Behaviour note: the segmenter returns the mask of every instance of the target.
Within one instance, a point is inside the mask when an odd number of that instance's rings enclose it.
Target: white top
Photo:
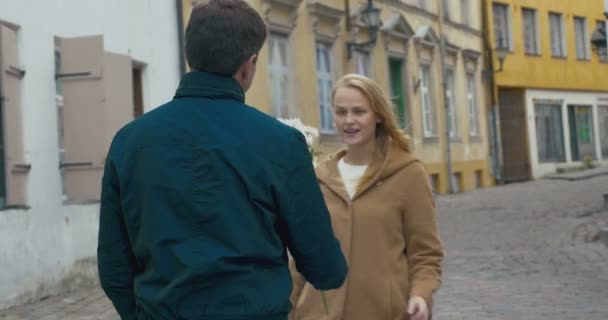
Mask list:
[[[338,162],[338,166],[339,172],[345,185],[348,196],[352,199],[356,192],[357,185],[364,174],[368,166],[366,165],[351,165],[344,162],[343,157]]]

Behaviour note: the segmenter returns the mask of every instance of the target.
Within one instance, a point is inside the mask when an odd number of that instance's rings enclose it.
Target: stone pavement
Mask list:
[[[438,221],[446,252],[443,286],[436,296],[434,320],[456,320],[460,319],[527,320],[608,320],[608,247],[597,242],[599,227],[608,226],[608,209],[603,208],[602,194],[608,192],[608,175],[582,180],[571,181],[541,180],[492,188],[462,194],[437,197]],[[56,320],[60,319],[113,320],[118,318],[108,301],[98,288],[85,288],[72,293],[48,298],[43,301],[22,306],[0,312],[0,320]]]
[[[592,179],[571,182],[551,180],[542,180],[519,184],[515,184],[458,195],[441,197],[438,202],[439,210],[439,224],[447,255],[444,273],[444,284],[436,298],[435,319],[532,319],[554,319],[603,320],[608,319],[608,248],[597,242],[600,227],[608,225],[608,210],[604,208],[602,194],[608,192],[608,176],[600,176]]]

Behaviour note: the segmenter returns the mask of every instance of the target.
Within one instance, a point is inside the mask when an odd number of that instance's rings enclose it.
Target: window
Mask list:
[[[64,199],[72,203],[87,203],[99,200],[101,179],[106,155],[112,138],[119,129],[133,119],[134,107],[132,61],[129,56],[104,51],[102,35],[70,38],[56,38],[56,80],[59,148],[58,152],[60,172],[63,180],[62,191]]]
[[[134,120],[144,114],[143,99],[143,89],[142,80],[143,66],[133,65],[132,70],[133,95],[133,105],[134,107],[133,112]]]
[[[439,186],[439,174],[435,173],[430,175],[430,183],[432,191],[435,192],[438,190]]]
[[[317,77],[319,97],[320,114],[321,122],[321,132],[326,133],[331,133],[335,132],[332,113],[331,100],[331,92],[333,84],[333,79],[331,65],[331,48],[325,44],[317,43],[316,51],[317,73]]]
[[[509,6],[504,4],[493,3],[493,17],[495,40],[495,47],[505,47],[511,49],[512,45],[510,34],[511,26],[510,28],[511,20]]]
[[[552,53],[553,57],[566,57],[566,50],[564,32],[563,15],[558,13],[549,13],[550,26],[551,40]]]
[[[540,47],[539,45],[537,13],[536,10],[524,8],[522,9],[523,23],[523,31],[524,41],[525,53],[535,55],[540,53]]]
[[[580,17],[574,17],[575,38],[576,46],[576,51],[577,59],[584,60],[590,60],[590,52],[589,43],[590,41],[587,30],[587,22],[586,18]]]
[[[474,172],[475,178],[475,188],[478,189],[483,187],[483,175],[482,170],[477,170]]]
[[[287,36],[271,33],[269,40],[269,64],[268,68],[270,84],[270,92],[272,112],[275,117],[282,118],[291,118],[296,117],[295,111],[292,109],[292,105],[290,99],[290,94],[291,90],[290,83],[291,81],[288,66],[288,55],[289,45]]]
[[[561,105],[537,104],[535,107],[535,119],[537,140],[538,156],[538,162],[561,162],[565,160],[562,125]]]
[[[600,132],[599,131],[600,136],[601,150],[602,157],[604,160],[608,160],[608,105],[598,105],[599,128]]]
[[[450,20],[449,11],[449,1],[447,0],[442,0],[442,5],[443,15],[446,20]]]
[[[356,65],[356,73],[371,78],[370,61],[370,54],[365,52],[357,51],[354,52],[354,57]]]
[[[22,79],[25,72],[20,66],[17,36],[17,29],[0,23],[0,65],[2,69],[0,73],[0,117],[0,207],[27,207],[26,186],[27,177],[30,169],[29,164],[25,163],[25,152],[23,144],[21,89]]]
[[[452,174],[451,181],[453,189],[453,193],[458,193],[462,192],[463,188],[462,174],[459,172],[455,172]]]
[[[467,76],[467,98],[468,104],[469,126],[469,132],[470,136],[478,136],[480,132],[479,133],[478,120],[478,115],[476,95],[477,94],[475,78],[474,74],[470,73]]]
[[[60,177],[61,191],[62,199],[63,201],[67,200],[67,196],[65,182],[64,168],[61,164],[65,163],[64,131],[64,108],[63,87],[61,78],[59,76],[62,70],[61,63],[61,52],[59,48],[56,48],[54,53],[55,61],[55,81],[56,95],[57,117],[58,141],[58,154]]]
[[[436,136],[436,130],[434,122],[433,103],[431,93],[431,85],[432,81],[431,76],[431,69],[429,65],[421,65],[420,86],[420,93],[422,110],[423,122],[423,131],[424,137],[432,137]]]
[[[5,160],[4,134],[4,125],[3,114],[4,112],[3,99],[0,99],[0,208],[7,206],[6,199],[6,191]],[[0,95],[3,95],[3,93],[0,89]],[[0,81],[0,88],[2,88],[2,84]]]
[[[466,24],[464,25],[469,25],[471,24],[470,9],[470,0],[461,0],[461,23]]]
[[[421,9],[426,9],[426,1],[428,0],[417,0],[418,7],[423,8]]]
[[[446,69],[446,96],[448,104],[448,110],[449,126],[448,128],[450,137],[458,137],[458,131],[457,124],[458,126],[457,117],[457,112],[455,104],[455,93],[454,86],[455,88],[454,79],[454,72],[450,69]]]

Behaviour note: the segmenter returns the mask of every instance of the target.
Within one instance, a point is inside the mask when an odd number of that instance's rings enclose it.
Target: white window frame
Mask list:
[[[499,35],[496,33],[498,32],[496,27],[497,25],[496,8],[499,7],[504,8],[505,17],[503,17],[504,23],[503,28],[504,26],[503,35],[503,41],[507,41],[505,44],[509,51],[513,51],[512,23],[511,8],[512,7],[508,4],[496,2],[493,2],[493,16],[494,26],[495,47],[499,47]]]
[[[479,128],[478,116],[477,97],[477,88],[476,81],[474,73],[466,73],[467,83],[467,98],[468,104],[469,126],[469,136],[475,137],[480,135]]]
[[[588,21],[586,17],[575,16],[573,19],[574,29],[574,33],[576,48],[576,55],[578,60],[590,60],[591,56],[590,51],[590,42],[588,28]],[[582,30],[580,30],[583,35],[579,34],[579,26],[576,22],[582,22]],[[580,46],[578,45],[582,45],[582,48]],[[580,50],[582,49],[582,52]]]
[[[526,54],[537,55],[541,55],[540,46],[540,38],[539,29],[538,12],[536,9],[523,7],[522,10],[522,25],[524,46],[524,50]],[[532,14],[532,30],[526,30],[526,11]],[[528,40],[528,32],[532,32],[533,42],[533,48],[529,48],[527,38]]]
[[[320,123],[320,133],[331,134],[336,132],[333,120],[333,115],[331,101],[331,92],[333,85],[333,77],[332,66],[333,62],[332,55],[332,49],[330,45],[322,42],[317,42],[316,47],[316,58],[317,56],[316,67],[319,101]],[[323,51],[327,56],[327,60],[319,59],[319,51]],[[329,63],[329,67],[325,65],[325,62]]]
[[[454,70],[447,68],[446,71],[446,93],[445,93],[448,104],[448,109],[449,125],[449,129],[448,127],[450,137],[455,138],[459,136],[458,123],[457,118],[458,118],[456,106],[455,91],[455,79]]]
[[[561,13],[553,12],[549,12],[549,24],[550,34],[551,48],[552,56],[558,58],[563,58],[567,57],[567,49],[565,32],[564,23],[564,15]],[[553,42],[557,39],[560,41],[559,46],[559,52],[555,51],[557,45]],[[553,21],[552,17],[559,17],[557,26],[553,25]],[[559,34],[554,38],[554,33],[556,30]]]
[[[423,137],[436,137],[434,118],[433,111],[433,95],[431,94],[432,86],[432,68],[430,64],[422,64],[420,67],[420,91],[421,103],[423,131]]]
[[[270,33],[269,37],[269,57],[268,70],[269,78],[270,100],[273,115],[278,118],[288,118],[295,117],[295,113],[292,109],[292,80],[289,68],[290,62],[290,44],[288,36],[278,33]],[[285,46],[286,58],[285,65],[281,64],[280,49],[281,44]],[[282,82],[286,81],[285,85],[288,90],[282,90]],[[274,61],[269,60],[274,56]],[[272,50],[276,50],[276,52],[270,52]]]

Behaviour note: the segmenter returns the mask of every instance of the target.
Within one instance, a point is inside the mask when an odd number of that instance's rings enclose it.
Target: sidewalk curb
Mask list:
[[[552,180],[574,181],[578,181],[590,179],[597,177],[608,175],[608,171],[603,172],[595,173],[584,175],[582,174],[578,176],[566,176],[567,174],[550,175],[542,177],[541,179]],[[562,175],[564,176],[559,176]]]

